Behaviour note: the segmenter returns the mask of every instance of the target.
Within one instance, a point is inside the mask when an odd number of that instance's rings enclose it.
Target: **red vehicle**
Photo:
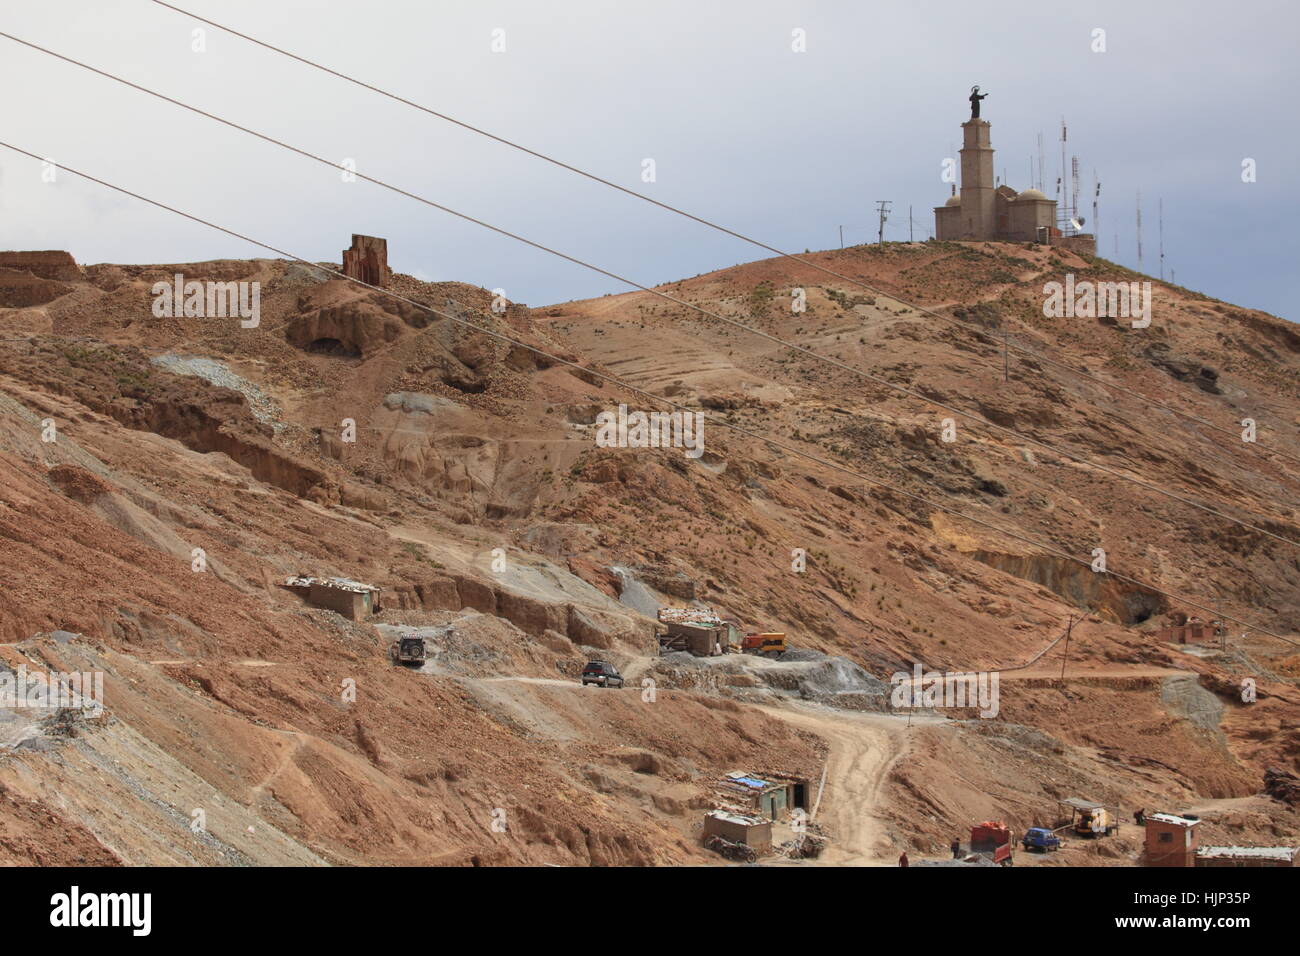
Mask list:
[[[971,827],[970,843],[971,852],[990,856],[993,862],[1006,866],[1012,865],[1012,833],[1003,822],[986,821]]]

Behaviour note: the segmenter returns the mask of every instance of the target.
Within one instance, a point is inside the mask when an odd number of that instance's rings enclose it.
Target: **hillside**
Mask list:
[[[105,714],[75,719],[0,713],[0,863],[674,864],[718,861],[699,845],[700,819],[726,772],[744,770],[825,782],[819,818],[830,863],[891,861],[900,850],[937,855],[974,820],[1003,819],[1018,830],[1042,822],[1069,795],[1203,815],[1202,842],[1298,843],[1297,809],[1264,793],[1265,769],[1297,773],[1300,736],[1300,334],[1286,321],[1154,281],[1153,325],[1043,316],[1043,283],[1063,278],[1148,281],[1105,261],[1022,244],[925,242],[812,253],[805,257],[877,292],[783,258],[751,263],[662,286],[658,290],[869,373],[866,378],[645,292],[494,313],[486,289],[393,276],[387,288],[523,343],[510,344],[304,265],[274,260],[87,266],[47,253],[0,271],[0,570],[0,653],[8,666],[105,673]],[[696,601],[757,631],[786,631],[795,650],[780,661],[657,654],[653,609]],[[596,447],[597,415],[620,404],[650,411],[652,395],[707,413],[704,452]],[[915,665],[938,671],[1003,671],[998,714],[892,711],[887,683]],[[261,320],[154,317],[150,289],[178,272],[188,280],[260,282]],[[292,574],[341,576],[382,587],[383,611],[361,622],[309,605],[281,584]],[[418,671],[389,663],[390,626],[455,626]],[[1172,645],[1155,634],[1171,614],[1235,618],[1225,646]],[[1113,841],[1072,847],[1035,864],[1132,865],[1142,842],[1132,826]],[[614,662],[629,680],[622,691],[580,686],[578,672],[594,656]],[[790,312],[790,289],[806,289],[807,312]],[[1255,444],[1237,438],[1247,417],[1258,423]],[[1088,569],[1098,547],[1115,575]],[[1242,678],[1256,681],[1258,700],[1241,701]],[[1059,676],[1071,619],[1067,680]]]

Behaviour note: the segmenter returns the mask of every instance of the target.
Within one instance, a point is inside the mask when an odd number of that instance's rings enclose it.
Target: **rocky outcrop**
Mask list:
[[[63,282],[42,278],[29,272],[8,268],[0,268],[0,307],[11,308],[24,308],[46,304],[71,291],[71,287]]]
[[[401,319],[370,303],[352,303],[347,305],[325,308],[293,319],[286,328],[285,335],[290,344],[306,350],[348,357],[363,357],[398,339],[407,328]]]
[[[970,556],[989,566],[1042,586],[1076,606],[1095,610],[1102,618],[1126,625],[1140,623],[1167,610],[1167,599],[1158,593],[1127,584],[1103,573],[1094,572],[1083,564],[1051,555],[1015,555],[976,549]]]
[[[1276,799],[1293,806],[1300,805],[1300,779],[1293,774],[1277,768],[1267,768],[1264,775],[1264,791]]]
[[[77,281],[83,278],[82,271],[71,254],[65,251],[1,251],[0,256],[0,268],[25,272],[43,279],[65,281]]]
[[[1143,351],[1143,356],[1154,365],[1180,381],[1192,383],[1202,390],[1211,394],[1222,394],[1224,390],[1218,385],[1219,372],[1215,368],[1202,364],[1199,360],[1180,355],[1172,351],[1169,345],[1163,342],[1154,342]]]
[[[386,589],[386,602],[400,609],[422,609],[458,611],[467,609],[503,618],[534,638],[542,639],[548,635],[565,637],[574,644],[608,650],[619,643],[638,647],[646,651],[653,650],[654,644],[650,626],[639,622],[630,616],[574,604],[545,601],[495,586],[476,577],[447,572],[412,582],[403,582]]]

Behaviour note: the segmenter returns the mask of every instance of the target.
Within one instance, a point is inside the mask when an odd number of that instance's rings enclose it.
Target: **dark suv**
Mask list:
[[[608,662],[596,660],[588,662],[583,669],[581,677],[583,687],[592,682],[603,687],[617,686],[621,688],[624,686],[624,679],[618,672],[614,666]]]

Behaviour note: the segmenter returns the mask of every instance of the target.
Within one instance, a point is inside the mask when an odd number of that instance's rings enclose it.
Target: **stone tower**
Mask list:
[[[376,287],[384,287],[389,276],[386,240],[382,238],[353,234],[351,247],[342,251],[342,272],[347,276]]]
[[[982,119],[971,119],[963,124],[963,147],[960,152],[961,164],[960,206],[961,210],[959,236],[954,238],[979,240],[994,238],[997,231],[993,156],[994,152],[990,144],[990,123]]]
[[[1095,254],[1092,236],[1062,236],[1056,224],[1056,203],[1032,186],[1018,193],[1005,183],[995,187],[993,150],[990,144],[990,123],[982,118],[974,117],[963,123],[963,147],[960,152],[960,194],[951,195],[943,205],[935,208],[935,238],[942,241],[1011,241],[1066,245],[1089,254]]]

